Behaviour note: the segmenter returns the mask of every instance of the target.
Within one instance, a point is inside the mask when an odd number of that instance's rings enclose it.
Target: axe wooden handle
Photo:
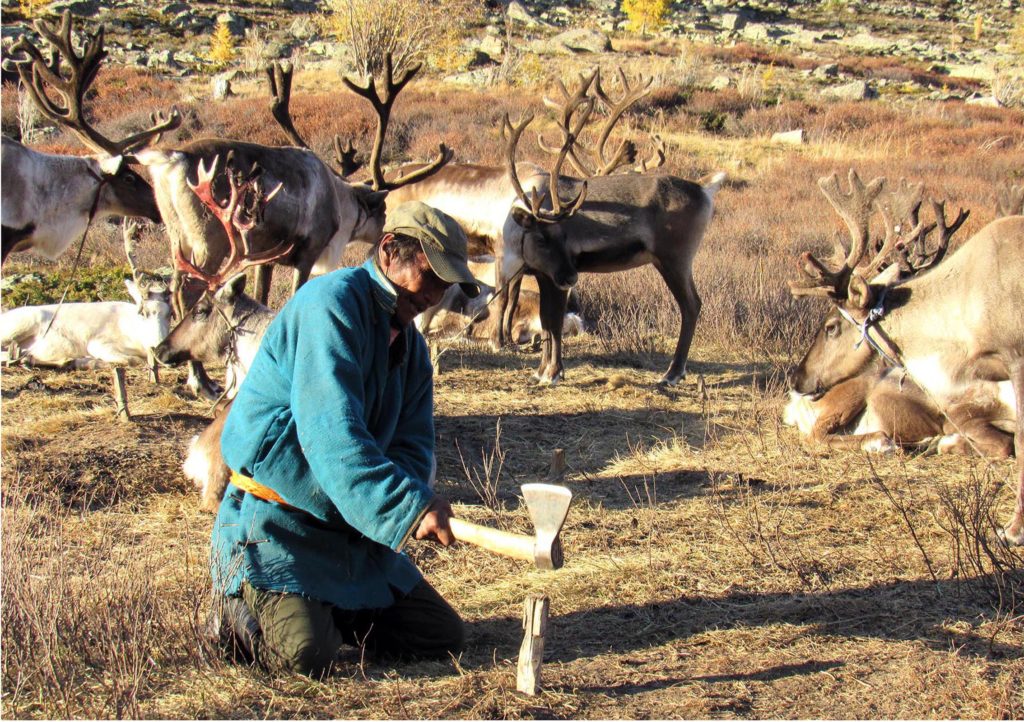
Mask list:
[[[501,555],[532,562],[536,562],[535,555],[536,541],[534,537],[512,533],[472,523],[452,516],[449,520],[451,530],[457,540],[477,546]]]

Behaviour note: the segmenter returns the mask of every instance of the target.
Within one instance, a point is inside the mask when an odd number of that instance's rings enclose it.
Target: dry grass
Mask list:
[[[205,424],[210,408],[187,397],[177,370],[158,388],[129,373],[133,425],[115,422],[107,373],[5,369],[2,375],[3,534],[2,713],[9,717],[328,717],[345,718],[1024,717],[1024,629],[1020,614],[1021,556],[992,544],[993,527],[1012,510],[1012,462],[903,455],[872,460],[853,452],[812,453],[779,423],[780,371],[803,348],[822,308],[793,302],[783,288],[800,250],[825,250],[842,227],[815,186],[817,177],[855,165],[862,175],[923,180],[928,192],[972,209],[963,238],[993,218],[992,188],[1024,167],[1024,113],[953,105],[821,104],[810,98],[765,105],[735,93],[704,93],[674,84],[666,71],[656,96],[633,120],[658,126],[669,147],[666,170],[692,179],[722,168],[730,174],[694,269],[703,304],[686,385],[670,391],[654,387],[674,343],[679,313],[653,269],[581,280],[584,312],[598,333],[567,343],[567,380],[555,389],[537,389],[527,378],[537,359],[460,345],[444,356],[436,394],[440,489],[465,517],[515,530],[529,525],[514,493],[518,484],[545,476],[553,448],[567,449],[566,483],[577,495],[565,534],[566,568],[548,575],[467,547],[414,546],[416,562],[468,620],[469,650],[457,661],[383,668],[346,663],[337,676],[322,684],[225,665],[202,649],[198,633],[209,591],[206,559],[211,519],[197,511],[197,493],[179,472],[187,440]],[[540,109],[539,91],[457,91],[425,81],[405,91],[396,108],[388,163],[425,158],[444,140],[465,160],[500,162],[495,126],[501,113]],[[187,121],[178,139],[216,134],[280,143],[262,97],[242,97],[221,105],[181,100]],[[338,131],[368,145],[371,115],[347,94],[298,91],[292,102],[297,127],[321,150]],[[551,595],[553,618],[541,696],[528,699],[513,691],[522,598],[534,590]],[[87,262],[108,263],[122,253],[116,228],[100,227],[86,250]],[[166,243],[156,231],[142,249],[144,266],[167,265]],[[772,131],[804,127],[807,144],[793,148],[769,144]],[[698,130],[701,113],[720,113],[727,121],[718,136]],[[659,72],[674,59],[647,55],[632,59]],[[120,110],[112,99],[101,116],[116,135]],[[31,257],[15,257],[5,271],[40,267]],[[284,273],[277,273],[276,303],[283,302]],[[522,144],[527,157],[542,158],[535,144]],[[77,143],[62,133],[54,145]]]

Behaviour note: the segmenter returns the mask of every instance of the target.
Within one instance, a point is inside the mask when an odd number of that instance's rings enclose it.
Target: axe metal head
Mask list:
[[[560,568],[564,562],[560,538],[560,531],[566,519],[573,494],[568,488],[551,484],[533,483],[522,485],[521,490],[535,528],[535,563],[538,568],[551,570]]]

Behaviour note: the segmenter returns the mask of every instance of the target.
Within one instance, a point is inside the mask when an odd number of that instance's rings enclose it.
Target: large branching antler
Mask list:
[[[809,252],[802,253],[800,268],[801,278],[788,282],[793,296],[814,295],[838,298],[845,295],[849,279],[854,269],[862,260],[869,246],[870,234],[870,219],[875,201],[882,190],[885,178],[876,178],[866,185],[861,180],[855,170],[851,168],[849,175],[850,192],[842,193],[836,173],[819,180],[819,187],[830,203],[846,224],[850,234],[850,245],[848,249],[836,239],[836,256],[843,259],[837,269],[831,270]]]
[[[440,144],[438,154],[431,162],[392,181],[386,181],[381,166],[381,156],[393,105],[397,96],[422,67],[420,63],[403,71],[396,81],[394,77],[392,54],[388,54],[385,59],[385,65],[382,92],[378,91],[376,80],[371,73],[363,85],[356,79],[347,76],[341,80],[353,92],[369,101],[375,110],[378,120],[374,143],[370,158],[371,184],[374,190],[393,190],[405,185],[416,182],[430,176],[451,160],[454,154],[444,143]]]
[[[43,115],[55,123],[68,127],[90,148],[97,152],[113,155],[122,155],[158,141],[162,133],[180,126],[181,118],[176,108],[166,117],[159,113],[151,116],[152,127],[118,141],[111,140],[97,131],[85,118],[83,108],[85,93],[94,81],[100,66],[107,53],[104,47],[104,29],[101,25],[95,34],[84,33],[83,49],[81,54],[76,53],[71,36],[72,26],[70,12],[64,11],[59,28],[55,28],[44,20],[37,20],[34,25],[37,31],[50,44],[50,58],[46,60],[41,52],[24,34],[11,49],[11,54],[21,56],[10,59],[33,100]],[[62,73],[61,60],[68,69],[67,77]],[[51,97],[50,90],[60,96],[59,100]]]
[[[551,211],[542,208],[544,198],[535,187],[527,196],[518,177],[515,156],[522,133],[535,117],[529,113],[517,126],[512,124],[507,113],[503,116],[502,135],[506,141],[507,172],[517,196],[538,222],[554,223],[574,214],[583,203],[587,190],[587,181],[583,180],[576,196],[567,201],[561,199],[559,193],[559,182],[562,165],[573,149],[580,133],[588,121],[594,109],[594,99],[586,95],[594,79],[595,73],[588,77],[582,77],[576,92],[569,94],[560,80],[558,84],[566,101],[559,108],[561,115],[558,126],[562,134],[562,143],[557,151],[547,150],[556,156],[549,175],[548,191],[551,201]]]
[[[197,183],[187,182],[189,187],[221,223],[227,236],[230,250],[227,259],[215,273],[208,273],[199,268],[191,261],[184,258],[180,248],[176,248],[176,261],[178,269],[195,278],[202,280],[211,292],[216,291],[231,277],[250,267],[273,262],[289,254],[294,249],[294,243],[278,245],[265,251],[254,253],[250,250],[249,236],[262,220],[265,207],[284,186],[279,183],[270,193],[265,193],[260,182],[261,168],[255,165],[247,175],[235,170],[230,153],[225,164],[225,173],[229,187],[229,196],[221,202],[214,197],[213,184],[219,157],[215,156],[208,167],[201,160],[197,170]]]
[[[265,68],[272,96],[270,112],[293,144],[299,147],[312,150],[296,129],[290,111],[291,88],[294,68],[290,63],[274,62]],[[334,161],[338,167],[341,176],[346,177],[358,170],[363,164],[356,159],[356,153],[350,141],[346,144],[342,143],[340,136],[335,135],[333,145],[335,154]]]

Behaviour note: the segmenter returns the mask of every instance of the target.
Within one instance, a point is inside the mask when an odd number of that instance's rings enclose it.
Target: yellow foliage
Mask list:
[[[235,39],[226,23],[219,22],[211,38],[209,57],[210,60],[219,67],[224,67],[231,63],[236,57],[236,48]]]
[[[18,7],[21,14],[24,18],[35,18],[40,12],[42,10],[49,5],[48,0],[19,0],[19,4]]]
[[[385,55],[392,54],[396,72],[425,59],[441,70],[450,72],[464,68],[473,57],[461,47],[469,25],[483,18],[483,0],[436,0],[432,2],[410,2],[406,0],[328,0],[329,12],[323,20],[324,29],[335,37],[338,42],[347,46],[358,70],[363,73],[376,73],[383,69]]]
[[[650,30],[658,30],[664,25],[665,19],[671,4],[671,0],[622,0],[621,8],[629,20],[629,26],[631,30],[645,34]]]

